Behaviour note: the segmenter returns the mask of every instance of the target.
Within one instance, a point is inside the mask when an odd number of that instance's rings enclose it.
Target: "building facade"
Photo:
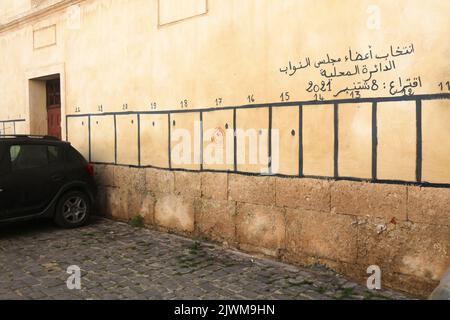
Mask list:
[[[197,238],[205,238],[248,251],[299,264],[321,263],[362,281],[371,265],[381,266],[384,285],[421,295],[430,293],[450,265],[450,73],[448,40],[450,5],[449,1],[411,1],[201,0],[0,0],[0,132],[4,134],[48,134],[67,139],[94,164],[102,187],[99,202],[104,213],[124,221],[141,214],[147,225]]]

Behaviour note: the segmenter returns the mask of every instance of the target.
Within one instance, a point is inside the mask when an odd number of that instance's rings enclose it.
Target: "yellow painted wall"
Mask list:
[[[379,1],[342,0],[315,1],[297,0],[159,0],[104,0],[64,1],[68,5],[53,10],[47,15],[36,15],[36,2],[1,0],[0,6],[0,60],[0,120],[27,119],[20,129],[24,132],[43,125],[44,119],[30,125],[30,100],[34,94],[29,80],[56,66],[64,73],[64,115],[96,114],[101,104],[104,112],[186,110],[265,103],[340,99],[447,93],[450,46],[448,41],[450,2],[438,0],[424,2],[419,0]],[[415,103],[394,102],[378,105],[379,154],[377,175],[379,179],[415,180]],[[345,176],[371,179],[371,104],[340,105],[339,122],[339,174]],[[304,175],[333,176],[333,105],[304,106],[303,125]],[[423,156],[423,181],[450,183],[449,169],[450,155],[442,145],[448,138],[448,131],[442,123],[450,115],[450,107],[446,101],[424,101]],[[168,167],[167,115],[157,116],[141,115],[141,164]],[[292,137],[292,128],[297,128],[297,105],[287,108],[273,108],[273,127],[281,129],[279,173],[297,174],[299,132]],[[117,163],[138,165],[137,115],[117,116]],[[114,139],[111,129],[111,115],[98,125],[91,119],[92,159],[104,162],[114,161]],[[268,129],[268,117],[267,108],[236,112],[238,128]],[[69,119],[69,140],[88,155],[87,118]],[[204,113],[206,127],[232,125],[231,111]],[[193,130],[193,119],[198,119],[198,113],[171,115],[181,126]],[[232,164],[206,165],[205,169],[233,170]],[[260,173],[260,166],[238,165],[238,170]],[[200,169],[196,163],[174,167]],[[61,1],[46,1],[45,5],[55,5]]]
[[[303,106],[303,153],[304,157],[303,162],[303,172],[305,175],[316,176],[334,176],[334,110],[333,105],[317,105],[313,106]]]
[[[372,174],[371,168],[372,168],[372,128],[371,124],[372,104],[364,103],[366,104],[343,104],[339,106],[339,170],[339,176],[350,177],[371,178]]]
[[[151,166],[163,168],[169,168],[169,158],[168,153],[169,147],[168,130],[169,132],[168,115],[141,115],[141,145],[144,146],[141,151],[141,164],[145,166]],[[163,152],[164,149],[167,152]]]
[[[377,177],[384,180],[394,179],[408,181],[414,181],[416,173],[416,157],[414,156],[416,149],[416,126],[415,101],[410,102],[388,102],[378,104],[378,108],[377,115],[378,121],[377,125],[378,129],[378,146]]]
[[[220,110],[218,111],[207,112],[203,113],[203,134],[204,165],[204,169],[215,170],[232,171],[234,168],[234,144],[233,133],[232,131],[234,127],[233,116],[233,110]]]
[[[423,180],[425,181],[437,183],[448,183],[450,179],[450,114],[447,109],[450,109],[450,104],[448,100],[447,101],[429,102],[428,101],[423,103]]]
[[[94,162],[115,163],[115,156],[114,145],[115,141],[114,118],[113,116],[95,116],[91,118],[91,160]]]

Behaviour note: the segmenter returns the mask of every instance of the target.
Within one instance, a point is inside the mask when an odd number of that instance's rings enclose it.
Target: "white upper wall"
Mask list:
[[[0,0],[0,23],[4,23],[8,21],[14,17],[17,16],[21,15],[31,9],[31,0]]]
[[[25,16],[28,13],[34,10],[42,8],[61,1],[63,0],[0,0],[0,24],[5,24],[17,18]]]

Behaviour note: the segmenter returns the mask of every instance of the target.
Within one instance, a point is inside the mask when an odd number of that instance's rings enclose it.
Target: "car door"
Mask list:
[[[7,148],[6,145],[0,145],[0,220],[6,218],[8,214],[12,209],[14,202],[15,202],[13,198],[17,195],[11,192],[10,193],[11,189],[8,183],[8,177],[10,174],[10,166],[9,157],[6,153]]]
[[[11,208],[6,215],[6,218],[18,218],[28,216],[37,215],[45,211],[65,182],[64,165],[62,159],[62,151],[60,146],[56,146],[40,144],[24,144],[11,144],[7,153],[10,159],[11,167],[10,173],[6,176],[5,191],[9,195],[14,194],[15,203],[10,205]]]

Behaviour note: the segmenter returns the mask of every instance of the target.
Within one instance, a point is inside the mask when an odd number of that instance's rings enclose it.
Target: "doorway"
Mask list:
[[[26,75],[27,86],[26,94],[28,102],[28,107],[25,118],[29,121],[23,130],[23,134],[44,135],[51,135],[60,138],[65,138],[66,122],[65,85],[65,68],[64,64],[56,64],[29,70]]]
[[[61,100],[60,81],[59,76],[58,78],[46,81],[46,99],[47,121],[48,135],[55,137],[61,140],[62,135],[61,124]]]

